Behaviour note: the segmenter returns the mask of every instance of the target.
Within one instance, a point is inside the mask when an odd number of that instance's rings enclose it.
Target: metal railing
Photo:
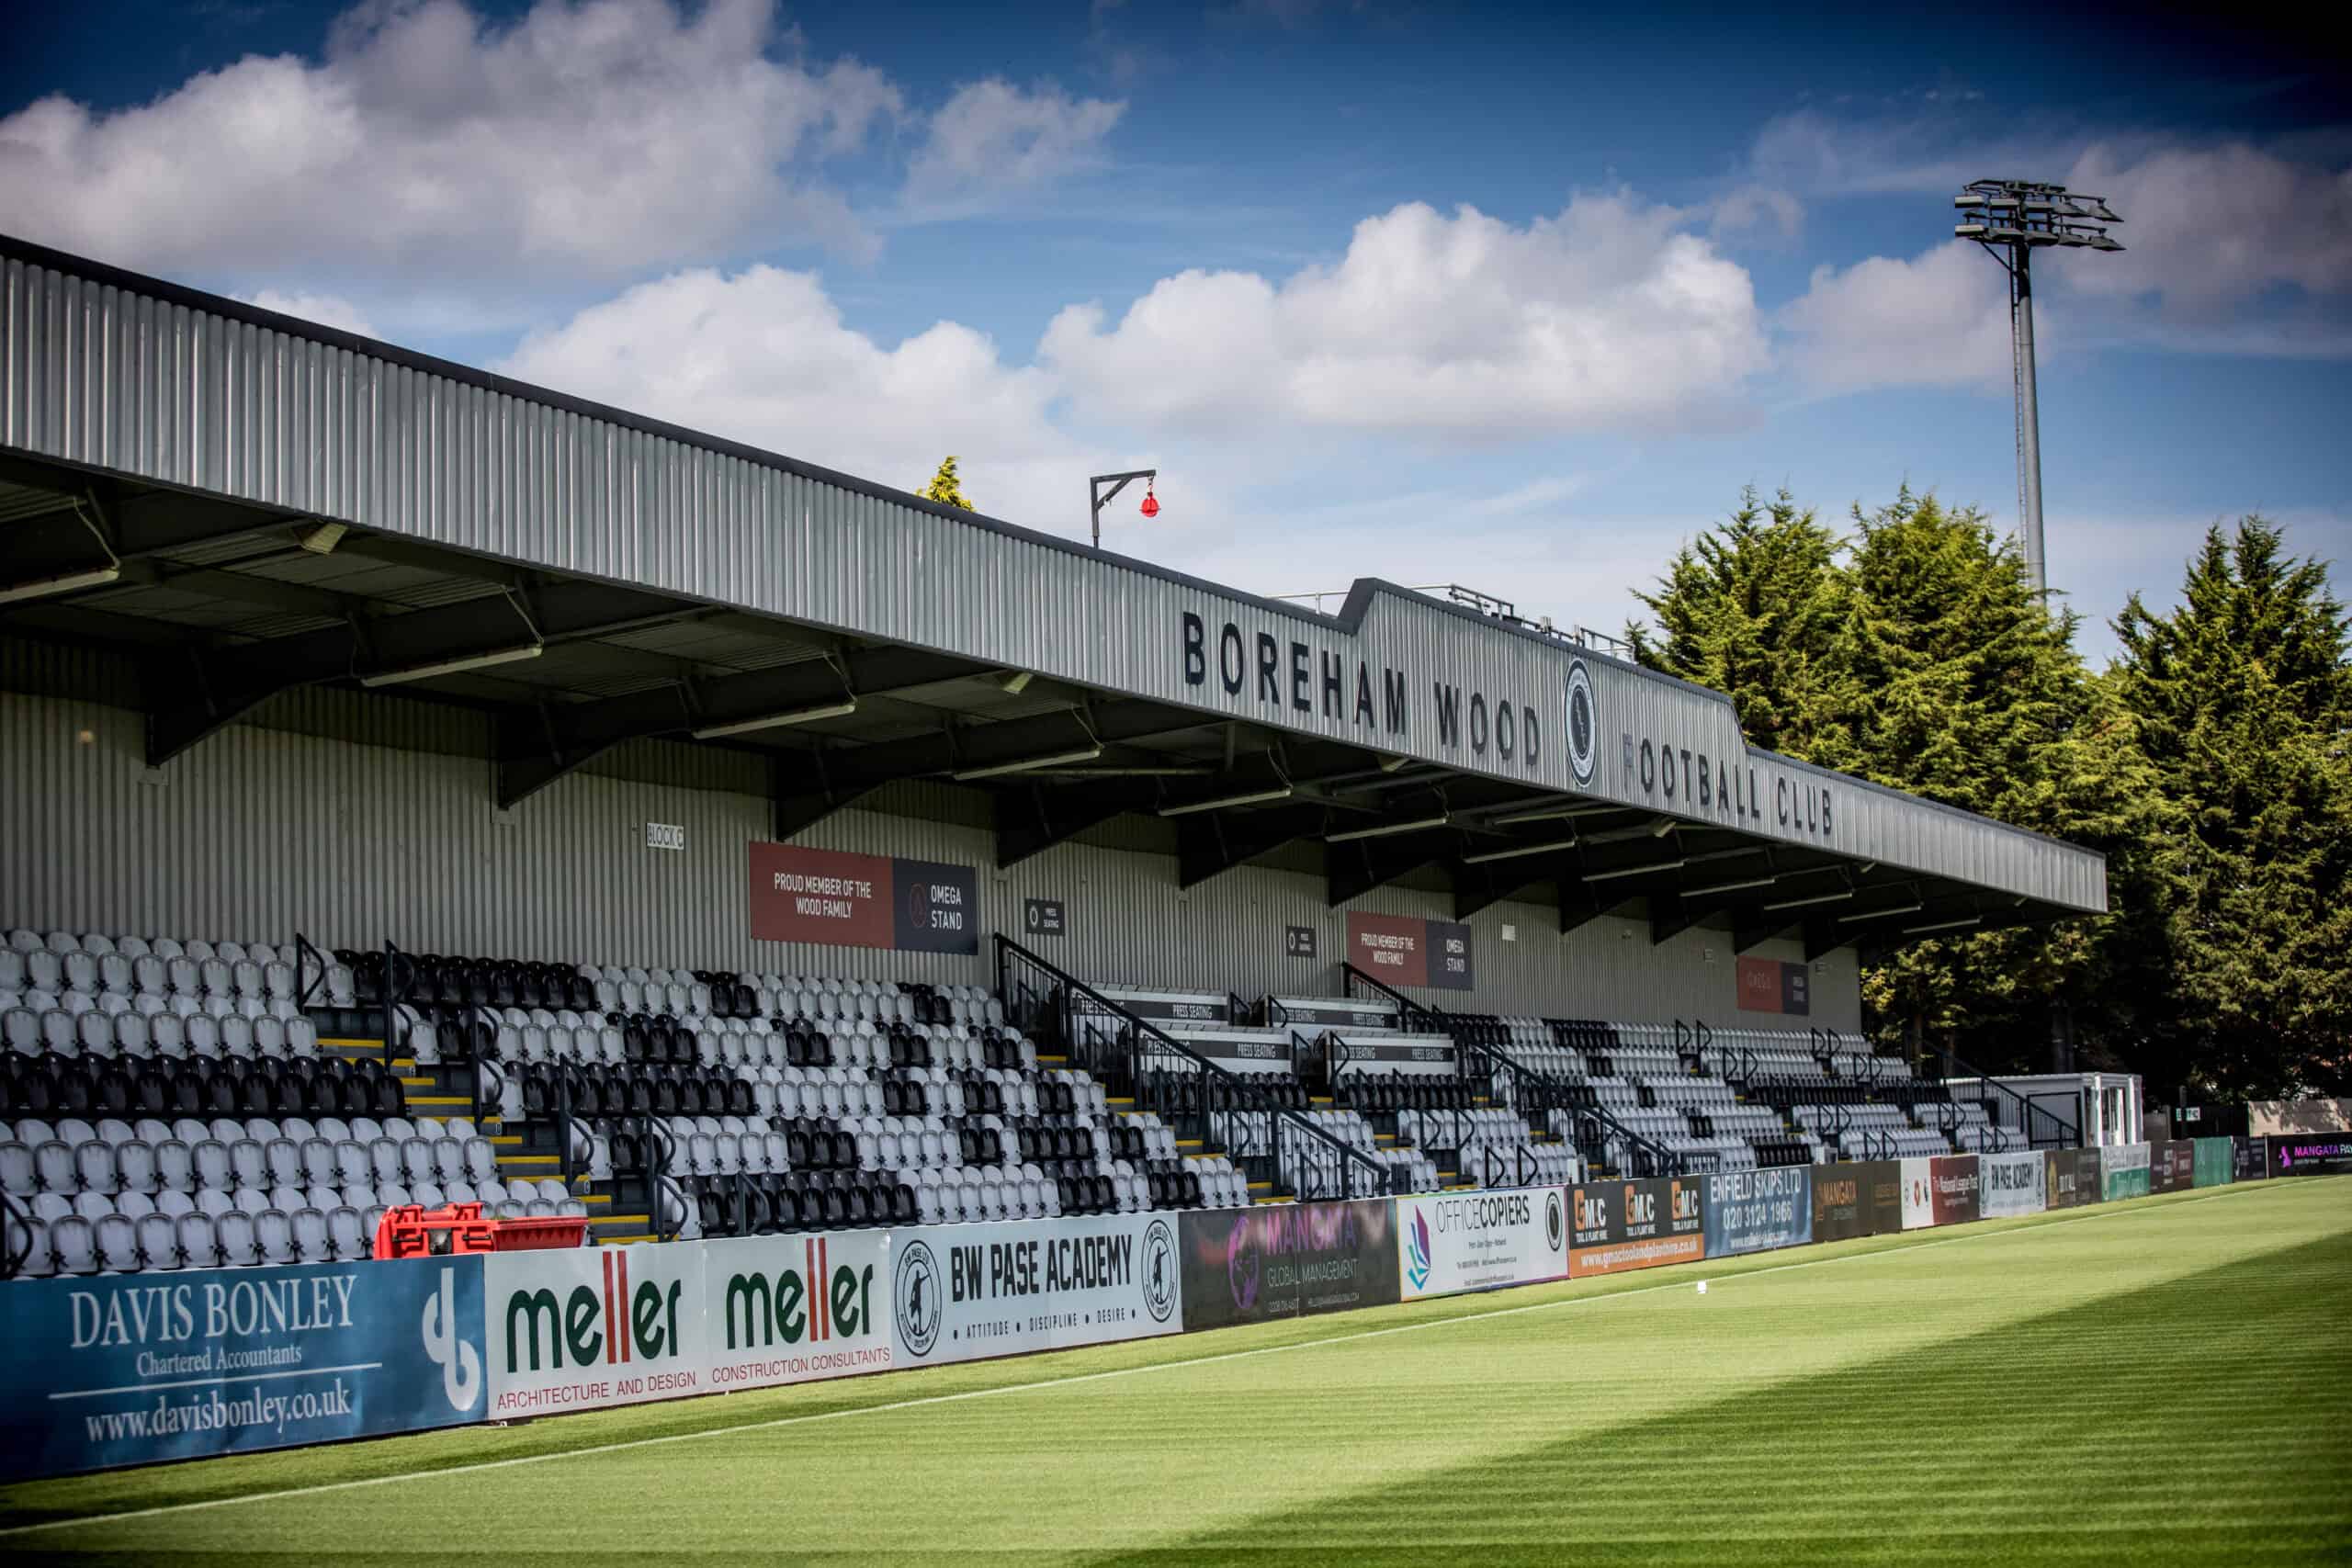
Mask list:
[[[1034,1040],[1041,1037],[1062,1046],[1072,1061],[1114,1093],[1132,1095],[1139,1109],[1159,1112],[1185,1135],[1233,1156],[1246,1170],[1262,1169],[1274,1186],[1289,1180],[1295,1197],[1309,1199],[1384,1195],[1398,1185],[1391,1169],[1274,1102],[1272,1096],[1001,932],[995,936],[999,995],[1006,999],[1012,1023]],[[1236,1117],[1253,1118],[1252,1134],[1262,1128],[1267,1148],[1234,1152]],[[1073,1028],[1073,1003],[1082,998],[1114,1029]],[[1308,1190],[1327,1170],[1339,1173],[1339,1190]],[[1170,1064],[1167,1070],[1147,1070],[1141,1063],[1147,1053]],[[1370,1190],[1355,1191],[1360,1176]],[[1240,1141],[1254,1146],[1254,1134]]]
[[[1999,1115],[1996,1108],[2013,1101],[2016,1108],[2014,1130],[2023,1134],[2028,1148],[2064,1148],[2082,1145],[2078,1124],[2003,1084],[1942,1046],[1926,1042],[1931,1056],[1920,1065],[1931,1069],[1925,1075],[1942,1088],[1951,1104],[1962,1100],[1985,1107],[1988,1121],[2005,1132],[2013,1129]]]
[[[1459,1052],[1476,1057],[1487,1066],[1489,1100],[1519,1111],[1523,1121],[1534,1113],[1564,1110],[1575,1118],[1577,1150],[1588,1167],[1597,1168],[1606,1162],[1595,1151],[1605,1151],[1611,1141],[1657,1168],[1642,1174],[1690,1174],[1690,1161],[1625,1126],[1596,1101],[1586,1103],[1571,1085],[1531,1068],[1499,1046],[1465,1039],[1448,1026],[1450,1016],[1435,1007],[1415,1001],[1349,962],[1342,966],[1343,980],[1352,997],[1358,985],[1399,1007],[1400,1017],[1425,1020],[1428,1032],[1448,1033]],[[1566,1021],[1545,1021],[1558,1041]],[[1508,1097],[1496,1091],[1498,1086],[1508,1090]]]
[[[35,1242],[32,1217],[19,1207],[14,1197],[0,1193],[0,1280],[14,1280],[30,1259]]]

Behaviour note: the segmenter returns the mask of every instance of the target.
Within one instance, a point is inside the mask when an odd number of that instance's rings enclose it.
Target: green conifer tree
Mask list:
[[[944,458],[937,471],[929,483],[916,493],[923,498],[967,510],[974,510],[974,503],[962,492],[957,468],[957,457],[951,455]]]
[[[2187,1081],[2198,1091],[2270,1098],[2305,1089],[2342,1091],[2352,1077],[2352,680],[2345,608],[2331,593],[2324,564],[2288,556],[2279,528],[2251,515],[2229,531],[2213,527],[2188,568],[2181,605],[2157,615],[2134,594],[2114,624],[2123,651],[2107,677],[2118,704],[2135,716],[2172,819],[2148,848],[2145,887],[2113,935],[2119,997],[2130,999],[2128,1050],[2155,1095]]]

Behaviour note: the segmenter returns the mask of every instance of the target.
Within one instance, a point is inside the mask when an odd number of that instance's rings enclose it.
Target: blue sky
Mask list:
[[[1106,544],[1263,592],[1340,589],[1356,575],[1467,583],[1561,620],[1615,629],[1671,551],[1754,486],[1789,489],[1834,517],[1909,483],[2014,521],[2006,302],[1996,264],[1949,241],[1951,191],[1984,175],[2060,180],[2115,202],[2125,254],[2058,256],[2040,276],[2045,484],[2052,582],[2088,615],[2086,651],[2112,647],[2103,621],[2133,588],[2167,602],[2201,528],[2254,508],[2288,522],[2297,548],[2341,560],[2352,538],[2352,96],[2314,40],[2188,17],[2118,26],[2058,11],[1766,15],[1272,3],[788,8],[750,0],[329,6],[93,2],[24,17],[0,78],[0,228],[910,487],[954,450],[982,508],[1030,526],[1082,534],[1085,473],[1157,462],[1165,512],[1147,526],[1121,503]]]

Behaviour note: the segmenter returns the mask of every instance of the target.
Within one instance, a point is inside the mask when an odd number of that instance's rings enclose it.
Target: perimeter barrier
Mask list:
[[[2238,1150],[2219,1138],[2105,1148],[1910,1158],[1698,1176],[1166,1213],[1153,1213],[311,1266],[23,1280],[5,1284],[13,1351],[0,1373],[0,1472],[16,1479],[403,1433],[1162,1336],[2011,1216],[2233,1179]],[[2352,1143],[2318,1137],[2274,1140],[2300,1172],[2352,1167]]]

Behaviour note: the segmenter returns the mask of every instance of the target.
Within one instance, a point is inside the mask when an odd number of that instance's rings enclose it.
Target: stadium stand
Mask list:
[[[8,1048],[0,1066],[0,1190],[30,1223],[26,1276],[364,1258],[387,1208],[481,1201],[494,1217],[585,1216],[600,1241],[1239,1204],[1250,1195],[1230,1160],[1179,1148],[1171,1130],[1002,1027],[1002,1005],[978,988],[585,965],[310,947],[17,931],[0,960],[0,1015]]]

